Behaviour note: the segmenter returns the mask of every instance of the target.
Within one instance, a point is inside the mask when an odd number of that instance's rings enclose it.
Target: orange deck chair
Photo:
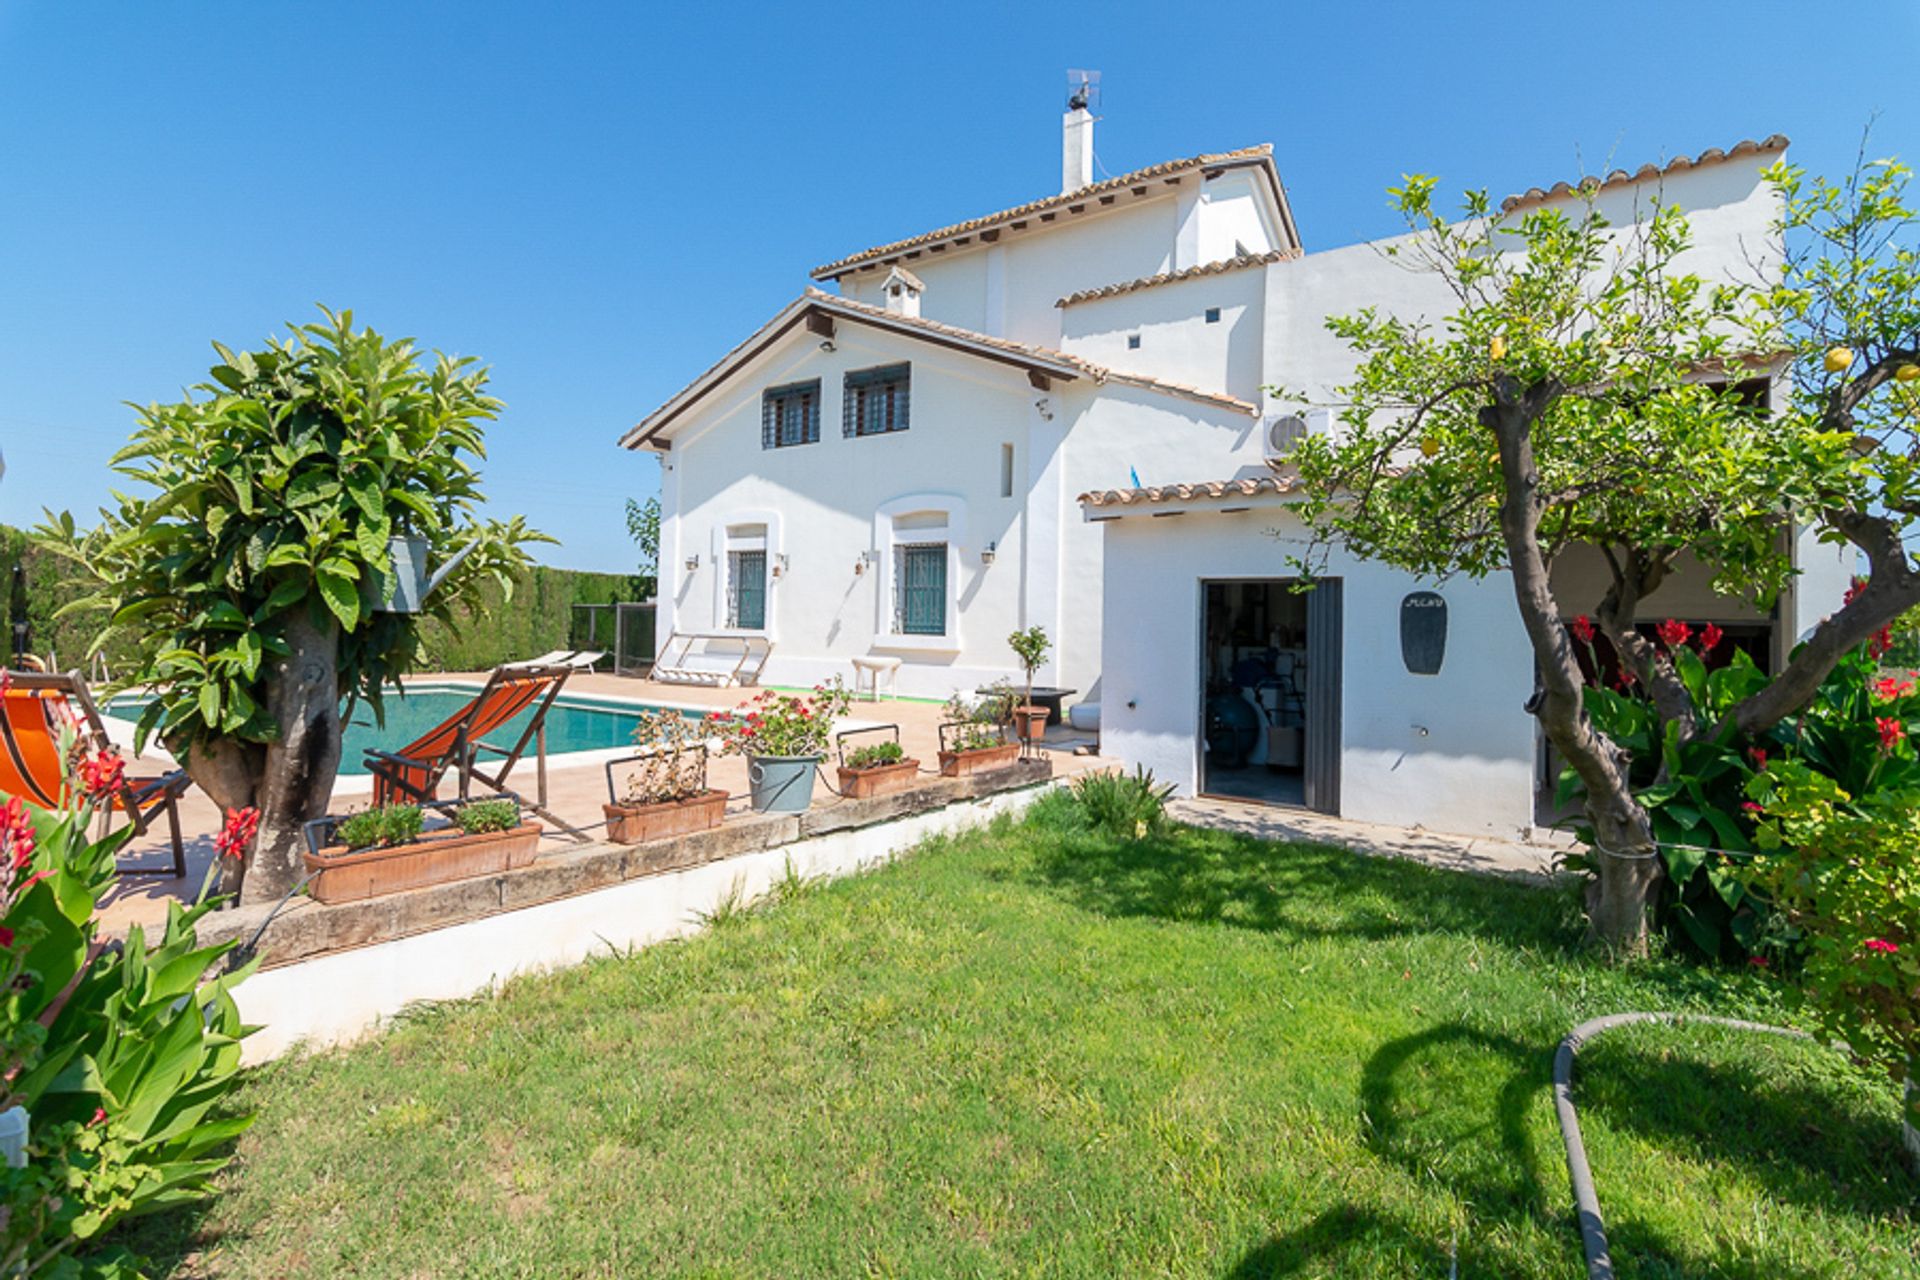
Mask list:
[[[56,674],[18,671],[6,673],[10,683],[0,705],[0,791],[45,808],[59,807],[64,773],[60,743],[63,728],[70,723],[81,740],[97,751],[110,745],[101,716],[79,672]],[[163,810],[171,830],[172,868],[123,868],[123,874],[185,877],[186,868],[177,803],[189,784],[184,769],[156,776],[125,778],[119,791],[109,800],[112,810],[127,813],[136,832],[145,835],[155,815]]]
[[[565,666],[503,666],[495,669],[477,696],[454,715],[397,752],[368,751],[365,762],[373,778],[374,805],[432,801],[450,769],[455,772],[460,800],[468,800],[475,780],[497,793],[505,790],[507,778],[531,741],[536,746],[537,802],[529,806],[558,826],[574,829],[547,811],[545,721],[548,711],[573,669]],[[530,707],[534,708],[530,721],[510,747],[487,742],[484,738]],[[481,754],[500,758],[490,772],[479,767]]]

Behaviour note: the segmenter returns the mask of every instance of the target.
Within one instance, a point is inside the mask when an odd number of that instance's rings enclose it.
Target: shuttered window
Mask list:
[[[944,635],[946,631],[947,573],[947,545],[943,542],[895,544],[895,608],[897,633],[908,635]]]
[[[843,400],[843,430],[846,437],[879,435],[908,430],[909,423],[910,365],[902,364],[850,372],[845,377]]]
[[[819,441],[820,382],[814,380],[768,389],[763,395],[763,450],[812,443]]]
[[[728,551],[728,628],[743,630],[763,630],[765,626],[766,580],[766,554],[764,550]]]

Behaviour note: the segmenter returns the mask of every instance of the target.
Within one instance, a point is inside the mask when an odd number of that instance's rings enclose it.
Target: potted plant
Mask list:
[[[755,812],[799,813],[811,804],[815,772],[831,742],[836,719],[847,714],[851,698],[839,678],[802,696],[766,690],[733,711],[708,718],[724,752],[747,757],[751,806]]]
[[[939,765],[942,776],[957,777],[1009,764],[1019,756],[1020,746],[1006,738],[1006,712],[1011,699],[990,697],[971,707],[957,694],[946,704],[947,720],[940,727]]]
[[[707,786],[707,729],[701,721],[674,710],[662,709],[641,714],[632,737],[645,749],[629,758],[609,762],[606,766],[609,800],[603,807],[610,841],[631,844],[707,831],[721,824],[728,792]],[[619,770],[625,770],[624,779],[615,779]]]
[[[435,806],[447,820],[437,827],[427,829],[422,806],[406,804],[389,805],[341,817],[326,817],[306,825],[307,851],[304,857],[311,896],[322,903],[353,901],[465,878],[499,873],[532,863],[540,834],[539,823],[523,821],[517,796],[507,796]]]
[[[1022,743],[1032,744],[1043,736],[1050,713],[1048,707],[1033,705],[1034,675],[1045,660],[1052,644],[1042,627],[1036,625],[1023,630],[1017,630],[1008,637],[1008,643],[1024,670],[1026,693],[1024,703],[1011,709],[1017,735]]]
[[[898,739],[898,726],[889,725],[873,729],[852,730],[842,735],[839,774],[839,790],[849,799],[866,799],[900,792],[912,786],[918,774],[919,760],[907,756]],[[887,731],[892,731],[892,738],[848,748],[844,739],[853,734]]]

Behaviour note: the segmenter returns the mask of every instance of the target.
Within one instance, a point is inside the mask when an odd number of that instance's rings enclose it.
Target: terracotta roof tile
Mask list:
[[[1597,191],[1649,180],[1669,174],[1707,166],[1746,155],[1783,151],[1789,146],[1789,139],[1783,134],[1773,134],[1760,141],[1742,140],[1729,149],[1710,148],[1694,157],[1679,156],[1659,166],[1649,163],[1630,173],[1624,169],[1615,169],[1604,177],[1586,176],[1573,183],[1559,182],[1548,188],[1533,187],[1523,193],[1507,197],[1499,206],[1505,212],[1586,191]]]
[[[1139,183],[1210,166],[1263,160],[1271,164],[1271,143],[1253,147],[1169,161],[1098,182],[1074,191],[1061,193],[907,238],[870,248],[820,266],[811,273],[815,279],[830,279],[865,263],[1006,223],[1112,194]]]
[[[1072,293],[1058,300],[1055,305],[1062,308],[1082,302],[1119,296],[1148,288],[1290,260],[1302,256],[1299,250],[1282,249],[1256,254],[1241,254],[1234,257]]]
[[[1175,501],[1216,500],[1295,492],[1301,487],[1297,476],[1270,475],[1230,480],[1125,489],[1094,491],[1079,495],[1077,502],[1095,508],[1162,504]]]

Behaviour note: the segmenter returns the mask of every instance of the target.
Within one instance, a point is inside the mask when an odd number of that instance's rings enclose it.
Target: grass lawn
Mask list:
[[[189,1276],[1447,1277],[1453,1250],[1462,1277],[1584,1275],[1548,1087],[1552,1046],[1577,1020],[1606,1011],[1671,1007],[1778,1019],[1765,979],[1659,962],[1625,973],[1583,959],[1566,895],[1344,853],[1187,829],[1133,843],[1005,823],[929,846],[880,872],[788,894],[694,939],[514,983],[491,997],[424,1012],[364,1046],[263,1069],[244,1090],[262,1115],[207,1209],[146,1223],[132,1242]],[[1900,1163],[1895,1096],[1812,1046],[1710,1030],[1623,1031],[1583,1054],[1579,1095],[1621,1276],[1886,1277],[1920,1275],[1915,1182]]]

